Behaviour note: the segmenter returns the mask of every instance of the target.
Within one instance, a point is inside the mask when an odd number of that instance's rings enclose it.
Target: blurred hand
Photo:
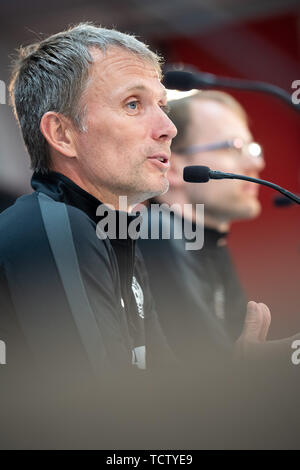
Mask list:
[[[247,307],[247,312],[242,333],[235,345],[235,354],[238,359],[250,359],[255,358],[258,354],[262,354],[266,348],[262,346],[267,345],[266,340],[271,321],[271,314],[269,309],[265,304],[252,301],[249,301]]]
[[[277,340],[266,340],[271,321],[271,316],[269,308],[264,304],[250,301],[247,306],[247,311],[243,330],[241,335],[235,344],[234,353],[235,358],[250,363],[254,366],[257,372],[259,365],[264,374],[269,371],[278,375],[282,381],[283,374],[288,373],[289,375],[284,375],[286,381],[295,375],[298,382],[299,378],[299,370],[296,366],[300,364],[300,332],[293,336]]]

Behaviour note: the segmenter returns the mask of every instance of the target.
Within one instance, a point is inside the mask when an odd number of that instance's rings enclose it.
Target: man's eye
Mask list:
[[[138,106],[138,101],[131,101],[127,103],[126,106],[131,110],[137,110]]]

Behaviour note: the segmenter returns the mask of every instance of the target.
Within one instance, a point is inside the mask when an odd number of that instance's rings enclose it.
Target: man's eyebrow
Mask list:
[[[133,85],[133,86],[126,88],[126,90],[124,91],[129,92],[133,90],[146,90],[146,87],[143,85]]]
[[[147,91],[148,89],[148,88],[141,84],[137,84],[130,87],[123,91],[127,93],[130,92],[137,90],[142,91]],[[164,88],[162,91],[163,98],[166,98],[167,96],[167,92]]]

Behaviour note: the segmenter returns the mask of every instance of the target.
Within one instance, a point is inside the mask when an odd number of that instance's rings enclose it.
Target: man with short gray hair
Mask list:
[[[19,198],[13,207],[3,213],[0,220],[1,239],[0,246],[2,314],[0,328],[0,336],[11,353],[8,359],[8,367],[15,362],[18,367],[22,358],[28,353],[42,371],[55,378],[71,378],[80,383],[91,368],[94,375],[99,377],[104,370],[118,370],[156,368],[173,360],[160,329],[140,254],[135,249],[135,241],[129,237],[112,237],[97,226],[107,213],[116,217],[116,224],[129,225],[136,218],[129,213],[136,204],[168,189],[167,171],[169,167],[170,144],[177,130],[165,113],[166,92],[161,82],[160,58],[133,36],[83,23],[29,46],[21,48],[15,64],[9,90],[13,106],[31,161],[33,194]],[[120,196],[126,205],[120,207]]]
[[[41,373],[59,382],[67,380],[83,383],[90,370],[98,378],[107,370],[157,369],[175,363],[160,327],[150,292],[147,274],[134,239],[125,233],[136,220],[131,211],[138,203],[167,191],[169,183],[166,175],[170,165],[170,144],[178,131],[166,113],[166,91],[161,83],[160,59],[143,44],[130,35],[83,23],[20,50],[15,64],[9,89],[13,105],[31,160],[33,194],[19,198],[15,205],[0,215],[0,286],[1,312],[0,337],[7,343],[8,363],[21,368],[22,357],[26,368],[31,368],[30,356]],[[108,226],[102,223],[107,215]]]
[[[198,439],[196,422],[203,423],[203,408],[198,416],[192,408],[199,397],[197,393],[207,381],[202,381],[197,364],[191,372],[201,379],[199,388],[193,380],[182,380],[185,370],[175,368],[175,375],[165,373],[176,363],[161,330],[150,291],[147,273],[134,239],[125,233],[137,220],[132,214],[132,208],[140,202],[167,191],[169,183],[166,175],[170,165],[170,146],[177,129],[166,114],[166,92],[160,81],[160,60],[145,45],[128,35],[87,24],[81,24],[20,50],[10,86],[10,94],[34,171],[32,179],[33,194],[22,197],[0,216],[0,339],[5,345],[6,358],[1,372],[11,371],[12,381],[3,381],[8,400],[0,400],[8,417],[0,440],[14,448],[16,435],[21,441],[21,448],[34,447],[37,441],[40,448],[82,447],[82,440],[88,448],[150,448],[172,443],[179,449],[178,432],[192,434],[192,444]],[[242,350],[263,340],[267,332],[270,314],[267,307],[253,302],[249,305],[245,332],[240,344]],[[185,419],[177,426],[177,413]],[[119,229],[114,237],[111,225]],[[163,369],[161,374],[151,373]],[[107,216],[107,228],[103,222]]]

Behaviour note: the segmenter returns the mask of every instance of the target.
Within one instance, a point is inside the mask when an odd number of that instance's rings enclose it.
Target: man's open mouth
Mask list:
[[[168,168],[170,165],[168,156],[162,155],[154,155],[148,158],[150,161],[160,167],[164,168]]]

